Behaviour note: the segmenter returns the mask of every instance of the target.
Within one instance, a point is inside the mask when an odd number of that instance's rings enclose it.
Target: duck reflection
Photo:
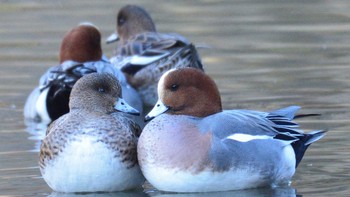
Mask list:
[[[288,186],[284,186],[286,187],[266,188],[260,188],[254,189],[240,190],[230,191],[218,192],[196,193],[166,193],[158,191],[148,191],[147,194],[152,197],[218,197],[216,196],[225,197],[233,197],[231,196],[240,197],[302,197],[302,195],[297,194],[297,192],[295,188]]]
[[[104,193],[65,193],[53,192],[47,197],[145,197],[149,196],[145,193],[141,191],[130,191],[126,192],[122,192]]]

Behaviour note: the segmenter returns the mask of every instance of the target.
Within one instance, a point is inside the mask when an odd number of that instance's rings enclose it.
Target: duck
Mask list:
[[[112,74],[108,73],[92,73],[83,76],[74,85],[70,95],[69,105],[70,111],[51,123],[46,131],[46,135],[41,144],[39,158],[39,163],[40,171],[44,180],[54,191],[67,193],[86,192],[108,192],[128,190],[138,188],[145,181],[139,167],[136,153],[137,147],[137,142],[141,129],[135,122],[126,116],[126,114],[139,115],[139,111],[130,106],[121,96],[122,88],[116,77]]]
[[[66,33],[61,44],[59,58],[59,64],[50,68],[40,77],[39,84],[29,95],[24,106],[24,117],[28,122],[32,121],[46,124],[50,123],[69,111],[69,97],[72,87],[78,79],[87,74],[95,72],[102,73],[106,72],[115,75],[122,87],[123,97],[130,105],[137,109],[142,113],[142,102],[140,97],[134,88],[132,88],[121,71],[111,64],[107,57],[103,55],[101,45],[101,34],[97,27],[93,24],[88,22],[83,22]],[[143,122],[142,120],[138,122]]]
[[[307,115],[295,115],[300,106],[292,106],[268,112],[241,109],[231,110],[223,110],[219,91],[213,79],[199,69],[189,68],[181,68],[168,70],[161,78],[158,85],[158,91],[159,99],[153,108],[144,119],[150,122],[144,127],[138,142],[138,158],[141,169],[146,179],[158,190],[172,192],[211,192],[237,190],[261,187],[289,185],[299,163],[310,144],[322,138],[327,130],[321,130],[304,133],[293,119]]]
[[[137,90],[142,99],[144,106],[151,108],[157,102],[157,85],[160,78],[165,72],[173,68],[191,67],[203,70],[203,66],[201,62],[200,57],[194,44],[190,42],[183,36],[175,33],[160,33],[156,31],[155,25],[150,15],[142,7],[135,5],[126,5],[119,10],[116,19],[117,23],[116,28],[116,32],[107,38],[106,43],[112,43],[119,40],[114,56],[109,59],[114,65],[122,70],[126,76],[129,84]]]

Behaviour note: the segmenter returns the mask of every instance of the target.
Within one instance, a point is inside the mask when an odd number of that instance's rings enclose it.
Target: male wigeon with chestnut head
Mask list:
[[[47,134],[41,145],[39,162],[42,175],[47,184],[55,191],[62,192],[109,192],[127,190],[136,188],[140,188],[144,180],[137,161],[137,139],[142,129],[126,115],[128,113],[134,115],[139,115],[138,111],[130,106],[121,96],[122,92],[120,83],[113,74],[107,73],[92,73],[84,76],[77,81],[74,85],[70,95],[69,104],[70,111],[53,122],[52,122],[47,130]]]
[[[115,56],[111,58],[111,62],[119,68],[126,74],[128,81],[139,93],[145,106],[153,107],[157,100],[157,84],[161,76],[167,71],[173,68],[192,67],[203,70],[200,58],[194,45],[181,35],[173,34],[158,33],[151,17],[143,8],[135,5],[127,5],[120,9],[117,15],[117,33],[112,34],[107,40],[107,43],[119,40]]]
[[[139,139],[138,148],[138,158],[141,169],[146,179],[159,190],[175,192],[205,192],[235,190],[260,187],[272,185],[280,185],[289,184],[296,169],[309,145],[323,137],[325,131],[314,131],[307,134],[303,133],[293,119],[299,116],[294,114],[301,107],[293,106],[270,112],[264,112],[248,110],[223,110],[218,89],[215,83],[210,77],[200,70],[191,68],[182,68],[168,71],[161,78],[158,85],[159,100],[150,113],[146,116],[146,120],[153,119],[145,126]]]
[[[140,111],[142,110],[142,101],[135,89],[132,88],[127,82],[125,77],[121,71],[114,66],[103,56],[101,46],[101,35],[98,29],[91,23],[81,23],[81,24],[69,31],[64,37],[61,44],[59,59],[59,65],[49,68],[45,74],[40,79],[39,86],[34,89],[27,99],[24,110],[24,115],[26,120],[34,120],[38,122],[49,123],[61,116],[69,111],[68,103],[71,90],[76,81],[83,76],[89,73],[97,72],[100,73],[111,73],[118,79],[122,86],[123,98],[134,107]]]

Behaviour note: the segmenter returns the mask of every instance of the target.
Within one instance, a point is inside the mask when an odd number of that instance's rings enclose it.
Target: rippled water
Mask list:
[[[49,67],[56,64],[60,42],[65,32],[82,21],[90,21],[98,25],[105,39],[114,29],[115,13],[122,5],[133,3],[144,6],[154,19],[160,32],[179,32],[198,45],[207,45],[211,47],[200,51],[207,73],[213,77],[218,84],[225,108],[244,108],[260,110],[270,110],[290,105],[299,105],[303,107],[300,113],[321,113],[322,117],[310,118],[299,121],[306,130],[327,128],[329,131],[327,136],[310,147],[293,178],[292,186],[288,188],[239,191],[214,194],[209,193],[201,196],[297,196],[348,196],[350,192],[350,66],[350,1],[342,0],[318,0],[298,1],[288,0],[180,1],[163,2],[157,1],[77,1],[42,1],[0,0],[0,168],[0,196],[74,196],[53,193],[40,176],[35,149],[37,141],[24,125],[22,113],[25,99],[33,87],[37,85],[39,76]],[[134,193],[94,194],[84,196],[146,196],[141,192]],[[112,54],[113,46],[103,44],[106,55]],[[148,195],[181,196],[174,194],[164,194],[151,191]],[[183,194],[182,196],[195,196],[195,194]]]

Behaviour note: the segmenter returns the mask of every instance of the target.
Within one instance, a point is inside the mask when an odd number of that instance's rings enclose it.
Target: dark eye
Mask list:
[[[124,24],[126,20],[124,20],[126,19],[122,16],[118,18],[118,26],[120,26]]]
[[[106,92],[104,88],[100,87],[98,88],[98,92],[103,93],[105,93]]]
[[[172,91],[176,91],[178,89],[179,85],[177,84],[173,84],[172,86],[171,84],[170,90]]]

